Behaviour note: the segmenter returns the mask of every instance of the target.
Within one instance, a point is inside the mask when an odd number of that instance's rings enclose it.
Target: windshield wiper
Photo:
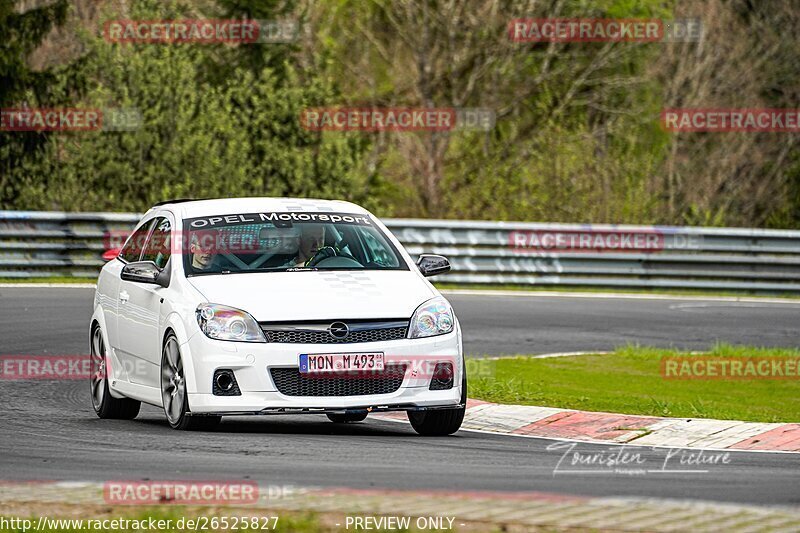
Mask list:
[[[291,267],[284,270],[286,272],[309,271],[318,271],[319,269],[315,267]]]

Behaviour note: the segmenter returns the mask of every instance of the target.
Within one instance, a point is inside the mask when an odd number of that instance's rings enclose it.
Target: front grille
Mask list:
[[[368,375],[360,376],[346,375],[337,377],[336,374],[310,377],[299,372],[298,368],[270,368],[270,374],[279,392],[288,396],[355,396],[393,393],[399,389],[402,384],[406,370],[406,364],[387,365],[382,372],[372,372]]]
[[[349,332],[344,338],[336,338],[329,333],[328,328],[332,322],[309,324],[260,324],[268,342],[275,343],[308,344],[341,344],[375,342],[396,340],[405,338],[408,331],[408,321],[369,322],[343,321],[349,328]]]

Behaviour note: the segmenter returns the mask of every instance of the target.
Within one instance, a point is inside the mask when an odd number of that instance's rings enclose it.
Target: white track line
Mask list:
[[[773,303],[788,304],[800,306],[800,300],[785,298],[734,297],[712,296],[690,296],[651,294],[621,293],[593,293],[571,292],[532,291],[522,290],[518,291],[504,290],[480,290],[458,289],[448,290],[443,288],[442,293],[447,294],[472,296],[529,297],[576,298],[611,299],[665,300],[685,301],[724,302]]]
[[[486,357],[474,357],[468,356],[468,360],[481,361],[492,361],[510,359],[539,359],[550,358],[567,357],[587,355],[606,355],[614,352],[602,351],[577,351],[575,352],[567,352],[549,353],[534,355],[521,354],[515,355],[506,355]]]
[[[784,304],[800,306],[800,300],[787,298],[753,297],[692,296],[626,293],[594,293],[570,292],[491,290],[448,289],[440,292],[447,294],[472,296],[519,297],[583,298],[602,299],[670,300],[675,301],[724,302],[739,302]],[[19,283],[0,283],[0,288],[76,288],[83,289],[96,287],[95,283],[40,283],[23,282]]]

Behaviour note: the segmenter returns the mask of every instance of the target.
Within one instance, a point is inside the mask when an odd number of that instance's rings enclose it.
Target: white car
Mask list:
[[[177,429],[205,429],[218,423],[223,415],[290,413],[325,413],[332,422],[359,422],[372,412],[405,410],[414,429],[422,435],[447,435],[458,430],[463,420],[466,401],[466,379],[460,327],[450,304],[425,278],[451,269],[445,257],[422,254],[416,264],[398,241],[378,219],[362,208],[349,202],[277,198],[240,198],[165,202],[148,210],[116,257],[105,265],[98,278],[90,329],[92,368],[91,390],[93,407],[100,418],[133,419],[143,402],[163,408],[170,425]]]

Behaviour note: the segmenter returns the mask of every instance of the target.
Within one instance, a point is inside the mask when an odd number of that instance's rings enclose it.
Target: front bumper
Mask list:
[[[464,369],[459,331],[457,327],[452,333],[424,339],[405,339],[371,343],[327,344],[242,343],[211,340],[201,333],[193,335],[181,348],[185,364],[191,364],[191,375],[187,371],[190,411],[194,414],[340,413],[347,410],[364,409],[375,411],[419,410],[458,407],[461,403],[461,386]],[[387,364],[402,363],[408,365],[400,388],[390,393],[346,396],[290,396],[280,392],[272,379],[269,368],[298,368],[300,354],[328,353],[384,352]],[[212,381],[214,372],[219,369],[229,369],[233,371],[242,394],[238,396],[214,396]],[[452,362],[454,367],[453,387],[446,390],[430,390],[431,370],[437,362]]]

